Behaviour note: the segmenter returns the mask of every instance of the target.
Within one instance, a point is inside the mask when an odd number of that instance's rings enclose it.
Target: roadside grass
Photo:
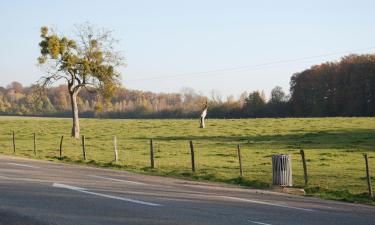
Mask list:
[[[292,155],[293,179],[294,186],[304,188],[308,195],[329,199],[365,203],[375,205],[375,199],[368,199],[365,167],[363,153],[368,153],[371,172],[375,174],[375,118],[323,118],[283,119],[224,119],[220,120],[208,119],[206,129],[198,129],[198,120],[147,120],[81,119],[81,134],[86,136],[87,161],[83,161],[82,156],[81,140],[70,139],[71,120],[62,118],[0,117],[0,154],[13,155],[12,138],[12,130],[16,136],[16,156],[91,165],[157,175],[178,177],[186,179],[222,182],[257,188],[271,188],[272,176],[271,154],[286,153]],[[299,152],[300,147],[305,149],[309,178],[309,187],[304,187],[302,162]],[[189,140],[194,142],[197,173],[191,172]],[[241,145],[244,174],[243,178],[239,178],[239,169],[236,148],[237,143]],[[150,169],[149,142],[150,137],[154,140],[155,161],[156,169]],[[113,136],[117,137],[120,161],[114,163]],[[59,157],[59,146],[61,135],[64,135],[63,157]],[[37,157],[33,152],[33,135],[35,131],[37,140]]]

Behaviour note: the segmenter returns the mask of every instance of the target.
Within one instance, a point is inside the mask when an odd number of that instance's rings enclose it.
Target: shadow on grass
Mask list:
[[[54,157],[58,159],[58,160],[62,160],[62,161],[66,160],[70,160],[70,158],[66,156],[61,156],[63,157]]]
[[[57,156],[47,156],[46,158],[54,160],[62,161],[71,162],[73,161],[70,157],[66,156],[61,156],[63,157]]]
[[[257,180],[251,180],[240,177],[236,178],[235,178],[227,180],[228,182],[228,183],[241,185],[242,186],[253,187],[251,188],[265,189],[269,188],[272,186],[268,183],[267,183]]]
[[[106,162],[100,162],[93,160],[73,159],[69,157],[65,156],[60,157],[58,156],[55,156],[51,157],[46,157],[53,160],[55,160],[78,164],[88,165],[105,168],[125,169],[135,169],[136,167],[125,165],[118,163],[114,162],[116,161]]]
[[[366,193],[354,194],[345,189],[337,190],[330,190],[316,186],[312,187],[309,187],[305,188],[306,194],[310,196],[318,196],[327,199],[339,200],[347,202],[358,203],[364,203],[368,204],[375,205],[375,199],[370,198],[368,194],[369,193]]]
[[[375,150],[375,129],[345,129],[341,130],[330,130],[302,133],[297,133],[270,135],[236,136],[231,135],[223,136],[198,136],[192,135],[188,136],[158,136],[154,137],[155,141],[159,140],[164,141],[187,141],[191,140],[202,141],[211,141],[225,143],[231,142],[234,143],[244,143],[254,145],[254,144],[261,145],[274,146],[278,148],[282,147],[289,148],[298,148],[302,147],[306,148],[323,149],[338,149],[359,148],[371,151]],[[143,137],[133,138],[135,139],[144,140],[149,138]]]
[[[267,183],[261,181],[255,180],[251,180],[244,178],[240,178],[242,177],[224,179],[216,176],[215,174],[206,172],[204,171],[198,171],[194,173],[190,171],[184,171],[172,170],[174,171],[169,171],[162,174],[166,176],[178,177],[187,178],[192,180],[203,181],[209,181],[225,183],[238,185],[248,187],[262,189],[266,189],[271,187],[271,185]]]

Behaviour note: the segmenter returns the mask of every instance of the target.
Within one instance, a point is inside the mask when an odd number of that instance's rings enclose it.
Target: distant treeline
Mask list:
[[[294,74],[291,79],[291,92],[290,107],[289,111],[295,116],[371,116],[375,115],[375,55],[351,55],[342,58],[340,62],[328,62],[320,65],[314,66],[309,69],[299,73]]]
[[[201,95],[190,88],[185,88],[179,93],[156,93],[118,88],[113,96],[106,100],[92,90],[84,90],[80,92],[78,100],[79,107],[82,117],[131,118],[194,118],[198,116],[205,102],[209,102],[208,118],[244,118],[267,117],[309,117],[342,116],[375,116],[375,55],[350,55],[343,58],[338,62],[328,62],[320,65],[316,65],[304,71],[294,74],[291,79],[290,95],[286,95],[281,87],[275,87],[271,92],[267,101],[263,91],[243,92],[238,99],[231,95],[224,100],[217,92],[213,91],[209,97]],[[44,116],[71,117],[70,101],[66,86],[51,87],[42,92],[37,91],[36,86],[24,87],[19,82],[13,82],[6,87],[0,87],[0,115],[21,115]]]

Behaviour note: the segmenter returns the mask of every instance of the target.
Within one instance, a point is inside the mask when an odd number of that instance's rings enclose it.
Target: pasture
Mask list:
[[[369,200],[367,196],[367,185],[363,153],[368,153],[371,173],[375,175],[375,118],[331,118],[245,119],[207,119],[205,129],[199,129],[199,120],[147,120],[105,119],[81,119],[81,134],[86,136],[87,161],[82,160],[81,140],[70,139],[71,119],[61,118],[0,117],[0,154],[13,155],[12,132],[15,132],[17,156],[75,163],[86,163],[91,165],[151,174],[229,183],[259,188],[269,188],[272,182],[271,155],[277,153],[291,154],[293,161],[293,181],[295,186],[305,188],[308,195],[331,199],[375,204],[375,200]],[[299,151],[302,147],[305,151],[310,185],[304,187],[303,169]],[[195,149],[196,173],[191,172],[189,140],[193,141]],[[155,169],[150,169],[149,139],[153,137],[155,154]],[[239,177],[239,168],[236,147],[238,143],[241,147],[244,175],[243,179]],[[119,162],[114,162],[113,139],[116,135],[119,152]],[[64,135],[63,150],[63,157],[59,157],[59,145],[62,134]],[[36,133],[37,157],[33,152],[33,133]]]

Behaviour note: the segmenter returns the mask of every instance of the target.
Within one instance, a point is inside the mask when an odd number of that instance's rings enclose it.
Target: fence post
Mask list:
[[[302,160],[303,165],[304,175],[305,186],[309,185],[308,184],[308,180],[307,167],[305,157],[304,150],[302,149],[300,149],[300,152]]]
[[[194,141],[190,140],[190,144],[191,156],[192,172],[195,172],[195,160],[194,147],[193,142]]]
[[[240,177],[243,177],[243,173],[242,160],[240,148],[240,145],[237,145],[237,151],[239,162],[240,173]]]
[[[15,138],[15,133],[13,130],[12,134],[13,140],[13,147],[14,155],[16,153],[16,149]]]
[[[364,154],[365,161],[366,167],[366,173],[367,177],[368,189],[370,197],[372,198],[374,197],[373,194],[372,186],[371,181],[371,177],[369,169],[368,160],[368,155],[366,154]]]
[[[118,162],[118,154],[117,143],[117,139],[115,135],[114,138],[114,150],[115,158],[115,162]]]
[[[86,136],[82,135],[82,145],[83,155],[83,159],[86,160],[86,156],[85,141],[85,137]]]
[[[154,150],[153,143],[153,139],[150,139],[150,154],[151,168],[153,169],[155,167],[154,160]]]
[[[62,156],[62,150],[63,140],[64,136],[61,136],[60,145],[59,151],[60,159]]]
[[[36,156],[36,135],[34,131],[33,136],[33,146],[34,156]]]

